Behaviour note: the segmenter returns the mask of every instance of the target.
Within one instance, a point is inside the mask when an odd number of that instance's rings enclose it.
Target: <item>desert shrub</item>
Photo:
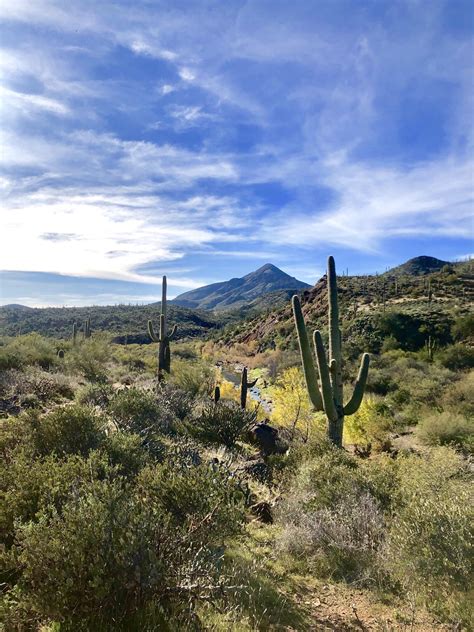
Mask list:
[[[422,418],[417,428],[417,435],[423,443],[430,446],[449,445],[467,452],[474,452],[474,423],[472,419],[468,419],[461,414],[449,411],[430,414]]]
[[[303,557],[310,560],[310,565],[315,566],[320,573],[341,578],[347,581],[368,579],[373,573],[373,569],[384,535],[384,522],[383,515],[374,498],[368,494],[357,495],[350,494],[339,498],[338,504],[333,507],[306,511],[294,511],[285,525],[283,532],[278,541],[278,545],[284,550],[298,557]]]
[[[25,414],[22,420],[31,434],[31,440],[35,453],[39,455],[46,455],[54,452],[59,457],[71,454],[79,454],[86,456],[90,451],[99,447],[105,441],[104,419],[91,408],[76,404],[64,407],[57,408],[41,416],[36,410]]]
[[[473,581],[472,564],[473,513],[472,483],[468,480],[467,469],[461,458],[449,448],[437,448],[424,458],[409,457],[401,461],[400,468],[399,506],[392,523],[384,558],[388,567],[405,591],[409,591],[436,613],[456,624],[469,624],[469,592]]]
[[[150,460],[150,450],[147,448],[149,444],[144,443],[143,438],[139,435],[127,432],[117,431],[110,434],[103,446],[103,450],[112,466],[116,467],[120,474],[128,479],[133,478]],[[153,456],[160,456],[164,457],[165,451],[164,445],[155,439],[153,443]]]
[[[156,400],[159,406],[168,410],[177,418],[182,421],[191,414],[194,404],[193,396],[188,392],[172,385],[160,385],[156,393]]]
[[[230,401],[223,402],[216,404],[208,404],[203,406],[200,412],[196,415],[191,424],[190,429],[197,437],[206,442],[222,444],[228,447],[232,447],[236,442],[238,438],[256,422],[256,413],[253,411],[248,411],[241,408],[235,403]]]
[[[96,336],[83,341],[72,348],[65,356],[65,364],[69,371],[80,374],[86,379],[92,382],[107,382],[107,363],[110,359],[111,355],[110,345],[106,337],[100,336]]]
[[[363,401],[358,411],[354,414],[346,417],[344,425],[344,439],[349,443],[355,444],[366,447],[371,446],[377,450],[386,448],[389,444],[389,433],[393,429],[394,425],[393,415],[387,405],[377,400],[373,397],[366,397]]]
[[[474,416],[474,371],[470,371],[469,373],[461,374],[458,380],[449,386],[444,392],[441,400],[441,404],[444,409],[452,410],[460,413],[467,417]]]
[[[453,339],[457,341],[462,340],[467,340],[474,337],[474,317],[472,314],[468,314],[460,317],[453,323],[451,330]]]
[[[48,369],[57,363],[57,351],[53,342],[36,333],[31,333],[16,338],[8,339],[6,345],[0,347],[0,369],[19,368],[25,367],[31,365],[38,365],[44,369]]]
[[[199,362],[189,362],[177,360],[172,364],[172,370],[171,383],[183,390],[189,393],[192,397],[205,396],[209,395],[213,391],[215,380],[215,371],[210,365]]]
[[[75,398],[78,403],[82,405],[93,406],[97,406],[106,409],[113,394],[113,390],[110,385],[102,383],[89,383],[77,390]]]
[[[21,369],[23,365],[21,357],[10,348],[6,346],[2,345],[0,348],[0,371],[4,371],[12,369]]]
[[[61,622],[61,628],[88,630],[94,629],[115,630],[141,629],[145,623],[155,629],[167,629],[161,623],[178,615],[192,617],[194,603],[202,595],[220,589],[223,582],[220,572],[223,539],[239,530],[243,518],[241,494],[225,472],[213,471],[206,467],[176,469],[165,465],[146,469],[133,487],[118,479],[92,482],[82,493],[66,502],[60,512],[49,506],[39,513],[36,522],[25,523],[17,528],[16,558],[22,570],[18,590],[23,606],[41,614],[43,618]],[[149,611],[160,614],[160,623],[146,618]],[[181,625],[175,624],[174,629],[185,629],[185,621],[181,618]]]
[[[464,344],[455,344],[442,351],[439,355],[439,360],[443,366],[453,371],[461,371],[474,368],[474,349]]]
[[[134,388],[120,390],[114,395],[110,402],[108,409],[117,427],[123,431],[140,434],[142,436],[147,436],[155,432],[169,432],[173,429],[174,417],[168,409],[159,405],[153,392]]]
[[[117,477],[118,469],[109,466],[107,457],[96,452],[91,453],[87,459],[74,454],[59,460],[54,453],[38,459],[32,459],[31,454],[21,446],[10,453],[8,459],[4,459],[1,464],[2,496],[2,508],[0,512],[0,536],[5,546],[10,547],[13,541],[15,522],[24,523],[36,520],[37,515],[45,506],[53,507],[59,512],[70,498],[80,493],[82,488],[97,478]]]
[[[278,546],[289,553],[304,559],[320,573],[350,580],[367,579],[378,563],[376,558],[384,537],[384,518],[382,506],[373,490],[374,482],[366,481],[355,460],[343,451],[328,447],[326,451],[300,465],[279,506],[278,519],[283,528],[278,539]]]

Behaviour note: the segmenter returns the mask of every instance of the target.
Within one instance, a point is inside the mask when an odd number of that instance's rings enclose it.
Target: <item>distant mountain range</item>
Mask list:
[[[172,302],[180,306],[193,309],[222,310],[234,309],[253,302],[266,294],[283,290],[291,293],[309,288],[311,286],[287,274],[273,264],[267,263],[257,270],[239,278],[234,278],[227,281],[215,283],[186,292],[175,298]]]

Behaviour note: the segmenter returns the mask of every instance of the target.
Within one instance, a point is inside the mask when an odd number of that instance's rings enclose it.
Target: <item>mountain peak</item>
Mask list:
[[[298,291],[310,287],[309,285],[292,277],[271,263],[267,263],[256,270],[240,278],[233,278],[227,281],[208,285],[182,294],[175,298],[173,302],[184,307],[217,310],[236,308],[248,304],[266,294],[282,290]]]
[[[450,263],[450,262],[442,260],[432,256],[422,255],[410,259],[404,263],[387,271],[387,275],[422,275],[437,271]]]

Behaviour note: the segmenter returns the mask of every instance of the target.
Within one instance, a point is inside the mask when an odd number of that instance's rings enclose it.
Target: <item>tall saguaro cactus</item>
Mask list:
[[[76,322],[74,322],[72,328],[72,345],[75,346],[77,341],[77,326]]]
[[[305,378],[309,396],[315,410],[323,410],[328,420],[328,434],[330,441],[341,448],[342,444],[344,417],[355,413],[359,408],[363,398],[367,380],[370,359],[367,353],[363,354],[358,375],[352,396],[344,406],[343,399],[342,360],[342,345],[341,332],[339,326],[339,315],[337,291],[337,282],[334,259],[331,255],[328,259],[327,284],[328,289],[329,343],[329,359],[327,356],[320,330],[314,331],[313,337],[319,377],[318,381],[306,327],[299,299],[296,295],[292,299],[292,304]]]
[[[242,409],[246,408],[248,388],[249,389],[253,388],[256,385],[258,378],[251,382],[248,381],[248,371],[245,366],[242,371],[241,377],[240,396],[240,404]]]
[[[164,372],[170,373],[171,354],[170,351],[170,341],[175,337],[178,325],[174,325],[170,333],[168,335],[167,326],[167,281],[166,276],[163,276],[162,285],[162,294],[161,309],[159,331],[158,337],[154,330],[153,325],[151,320],[148,321],[148,332],[151,339],[159,344],[158,353],[158,380],[161,381],[164,379]]]

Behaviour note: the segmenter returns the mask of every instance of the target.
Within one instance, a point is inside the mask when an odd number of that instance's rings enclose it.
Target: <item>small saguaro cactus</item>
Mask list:
[[[248,371],[245,366],[242,371],[241,377],[240,396],[240,404],[242,409],[246,408],[248,388],[249,389],[253,388],[256,385],[258,378],[251,382],[248,381]]]
[[[432,288],[431,280],[429,280],[428,283],[428,290],[427,295],[428,299],[428,303],[431,304],[432,299],[433,295]]]
[[[221,396],[220,387],[217,385],[214,390],[214,404],[218,405],[217,404],[219,401]]]
[[[72,328],[72,345],[75,346],[77,341],[77,326],[76,322],[74,322]]]
[[[433,362],[434,352],[437,346],[436,340],[431,339],[433,338],[429,334],[428,338],[425,343],[425,348],[427,352],[430,362]]]
[[[323,410],[328,420],[328,434],[330,441],[338,447],[342,447],[344,417],[355,413],[359,408],[363,398],[367,380],[370,359],[367,353],[363,354],[357,379],[351,399],[344,406],[343,399],[341,332],[339,326],[339,316],[337,292],[337,283],[334,259],[331,255],[328,260],[328,270],[327,275],[329,318],[329,361],[327,357],[322,337],[320,330],[314,331],[313,338],[316,355],[319,377],[318,381],[306,327],[298,296],[293,296],[292,303],[295,322],[299,343],[303,368],[309,396],[315,410]]]
[[[83,335],[84,339],[87,339],[91,337],[90,317],[89,317],[84,321],[83,328]]]
[[[167,321],[166,317],[167,309],[167,281],[166,276],[163,276],[162,285],[162,294],[161,309],[159,331],[159,335],[157,336],[154,330],[153,325],[151,320],[148,321],[148,333],[153,342],[157,342],[159,344],[158,353],[158,380],[161,381],[164,379],[164,372],[170,373],[171,356],[170,349],[170,341],[175,337],[177,329],[177,325],[174,325],[170,333],[167,333]]]

